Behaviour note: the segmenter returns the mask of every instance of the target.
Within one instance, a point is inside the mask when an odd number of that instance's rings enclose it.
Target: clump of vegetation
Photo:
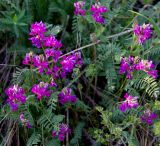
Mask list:
[[[160,88],[159,73],[160,67],[160,50],[159,43],[160,35],[159,20],[160,4],[153,1],[123,0],[123,1],[106,0],[96,1],[83,1],[43,0],[2,0],[0,3],[1,12],[0,10],[0,44],[1,48],[0,53],[1,57],[0,72],[1,76],[0,91],[1,95],[0,106],[0,131],[1,129],[0,139],[1,145],[8,146],[14,145],[19,146],[24,145],[31,146],[35,145],[40,146],[83,146],[87,145],[98,146],[116,146],[120,145],[125,146],[148,146],[160,144],[160,126],[159,122],[160,110],[159,106]]]

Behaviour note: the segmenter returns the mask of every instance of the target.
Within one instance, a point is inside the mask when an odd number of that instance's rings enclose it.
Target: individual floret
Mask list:
[[[137,37],[137,41],[139,44],[143,44],[146,40],[150,39],[152,35],[152,26],[149,24],[144,24],[141,26],[137,24],[135,24],[133,28],[133,31],[136,37]]]
[[[10,106],[13,111],[17,110],[20,105],[25,103],[26,102],[26,98],[24,89],[23,88],[18,86],[19,85],[14,85],[10,87],[4,92],[7,94],[8,98],[7,100]]]
[[[141,117],[141,121],[148,124],[148,125],[152,125],[153,124],[153,120],[158,118],[157,114],[154,114],[156,113],[149,111],[151,110],[148,110],[144,111],[144,113]]]
[[[47,83],[41,82],[38,84],[34,84],[31,90],[34,94],[36,94],[38,99],[41,100],[44,96],[49,97],[50,97],[51,91],[47,88],[49,88],[49,84]]]
[[[126,100],[122,102],[122,103],[119,107],[119,109],[123,112],[124,112],[128,109],[135,108],[137,108],[139,104],[138,103],[138,97],[134,97],[130,95],[127,93],[126,93],[124,97]]]
[[[75,10],[74,13],[75,15],[79,15],[84,16],[86,12],[86,10],[82,9],[84,7],[85,3],[84,1],[77,1],[79,2],[75,2],[74,5]]]
[[[59,141],[64,141],[64,140],[66,136],[66,135],[71,133],[71,131],[68,125],[63,123],[59,125],[59,130],[57,131],[54,130],[52,133],[53,138],[54,137],[58,137]]]
[[[23,125],[27,127],[27,128],[31,128],[32,127],[29,121],[30,120],[25,119],[23,112],[22,115],[21,113],[19,117]]]
[[[70,88],[67,88],[63,89],[61,93],[59,95],[59,102],[64,105],[66,103],[75,103],[77,101],[77,97],[74,95],[72,95],[72,89]]]

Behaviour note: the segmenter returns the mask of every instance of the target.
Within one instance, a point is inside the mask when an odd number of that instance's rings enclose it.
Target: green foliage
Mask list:
[[[41,135],[38,133],[33,133],[30,137],[27,142],[27,146],[39,145],[41,142]]]
[[[42,115],[38,120],[37,123],[38,121],[38,125],[39,124],[49,131],[52,131],[53,129],[57,129],[59,124],[59,123],[63,121],[64,117],[63,115],[54,115],[54,113],[53,112],[48,110],[44,110],[43,114]]]
[[[160,101],[156,100],[153,107],[154,110],[159,110],[160,112]]]
[[[75,145],[76,144],[80,142],[78,141],[82,139],[82,131],[85,125],[85,123],[83,122],[79,122],[77,126],[75,128],[74,132],[74,136],[71,140],[71,144]]]
[[[52,94],[48,102],[48,105],[51,110],[56,110],[56,105],[57,107],[56,103],[58,102],[58,92],[57,94],[56,92]]]
[[[154,78],[147,76],[143,77],[145,76],[143,76],[138,79],[133,83],[133,87],[136,89],[140,89],[141,91],[141,89],[145,90],[145,91],[150,97],[154,97],[157,98],[159,93],[159,86],[157,82]]]
[[[160,136],[160,122],[156,122],[155,124],[154,122],[154,126],[153,131],[156,136]]]
[[[57,146],[61,146],[60,142],[57,140],[53,139],[51,140],[44,145],[47,146],[53,146],[53,145]]]
[[[143,135],[143,129],[150,131],[149,135],[155,135],[157,139],[160,137],[160,123],[158,118],[153,126],[147,126],[140,121],[140,116],[143,114],[144,110],[149,109],[159,114],[160,110],[159,91],[160,93],[160,83],[159,78],[155,79],[150,76],[145,72],[138,71],[134,71],[132,80],[127,80],[124,75],[119,74],[119,69],[121,57],[126,57],[130,55],[137,56],[141,59],[152,60],[157,68],[160,60],[160,43],[158,38],[160,35],[159,21],[160,3],[151,6],[145,5],[141,8],[137,7],[137,0],[101,0],[100,3],[108,7],[109,11],[103,15],[106,20],[105,24],[101,25],[94,22],[89,11],[83,17],[74,15],[74,1],[64,0],[0,0],[0,47],[4,51],[2,53],[2,64],[7,63],[4,68],[8,67],[13,75],[11,83],[21,85],[26,91],[27,100],[25,104],[20,105],[18,111],[11,112],[3,92],[3,82],[0,86],[0,93],[3,93],[1,100],[0,120],[1,130],[0,141],[5,141],[6,139],[14,139],[11,145],[20,145],[14,141],[18,141],[18,137],[24,137],[19,141],[29,146],[59,146],[63,145],[70,146],[82,146],[87,145],[98,146],[102,145],[109,146],[121,145],[135,146],[144,145],[142,141],[150,140],[147,135]],[[48,31],[45,35],[53,35],[63,42],[63,46],[60,51],[67,53],[80,47],[82,54],[83,60],[82,73],[81,69],[75,68],[72,75],[67,75],[67,79],[55,79],[58,86],[50,88],[52,93],[50,97],[45,97],[39,101],[36,96],[31,91],[32,85],[41,82],[41,81],[50,83],[51,77],[44,74],[40,74],[34,69],[30,67],[26,68],[22,68],[22,58],[27,52],[32,51],[40,55],[43,51],[31,46],[28,40],[28,29],[31,23],[36,21],[42,21],[46,23]],[[131,29],[135,22],[141,24],[150,22],[153,25],[154,31],[151,39],[140,46],[136,42]],[[74,87],[75,95],[79,98],[75,104],[60,105],[58,101],[58,95],[64,87]],[[138,96],[139,108],[128,110],[124,113],[119,110],[118,106],[125,100],[123,95],[127,92],[133,96]],[[59,126],[62,122],[70,125],[72,133],[69,136],[69,141],[68,139],[61,143],[58,139],[51,136],[53,130],[59,130]],[[14,129],[14,137],[7,137],[8,133],[6,129],[10,121],[18,123]],[[25,117],[33,127],[30,129],[25,128],[18,116],[23,113]],[[89,10],[89,7],[97,1],[95,0],[91,1],[86,1],[85,9]],[[149,4],[151,0],[144,0],[143,4]],[[0,67],[0,74],[4,71]],[[3,49],[4,44],[6,46],[6,50]],[[69,115],[65,112],[69,109]],[[153,141],[156,146],[157,141]],[[10,84],[10,78],[7,83]],[[142,135],[144,139],[140,137]]]
[[[22,83],[23,80],[24,82],[25,77],[28,77],[28,82],[30,79],[29,80],[30,76],[33,76],[31,74],[33,70],[29,70],[28,68],[20,69],[21,68],[16,68],[16,72],[14,73],[13,74],[13,79],[12,80],[13,84],[18,84]]]

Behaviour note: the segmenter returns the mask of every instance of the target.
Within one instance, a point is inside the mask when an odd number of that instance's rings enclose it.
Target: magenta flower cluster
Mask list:
[[[81,53],[80,52],[76,52],[75,54],[68,56],[66,56],[62,57],[62,61],[60,61],[61,67],[61,71],[62,69],[61,74],[62,77],[66,77],[67,72],[68,73],[71,73],[75,67],[81,67],[81,66],[83,62],[81,58]]]
[[[142,44],[147,40],[151,38],[152,34],[152,26],[149,24],[144,24],[141,26],[137,24],[135,24],[133,29],[134,33],[137,38],[137,42],[140,44]]]
[[[120,111],[125,112],[129,109],[135,108],[134,109],[138,107],[139,105],[138,101],[138,97],[134,97],[130,95],[127,93],[126,93],[124,97],[126,100],[123,101],[119,106],[119,110],[122,110]],[[153,124],[153,120],[157,119],[158,117],[158,115],[152,112],[148,109],[149,110],[144,111],[143,116],[142,114],[140,118],[141,120],[141,121],[149,125],[152,125]]]
[[[16,111],[20,105],[25,103],[26,102],[26,98],[24,89],[23,88],[18,86],[19,85],[15,85],[10,87],[5,91],[5,92],[8,97],[7,102],[8,102],[10,106],[13,111]]]
[[[31,40],[32,44],[38,48],[42,48],[46,47],[53,48],[58,48],[62,47],[62,46],[61,42],[56,39],[53,35],[49,36],[46,36],[45,34],[47,31],[46,26],[42,21],[40,22],[36,22],[31,25],[30,34],[29,33],[30,37],[29,40]]]
[[[59,130],[58,131],[54,130],[52,133],[53,138],[54,137],[59,137],[57,138],[61,141],[65,141],[64,140],[66,136],[66,135],[71,133],[71,131],[68,125],[63,123],[59,125]]]
[[[101,2],[99,2],[95,3],[95,4],[91,6],[90,11],[92,13],[92,17],[94,21],[101,24],[105,23],[105,17],[104,19],[103,14],[107,12],[108,11],[107,7],[104,6],[99,3]],[[84,7],[85,3],[84,1],[77,1],[79,2],[75,2],[74,5],[75,9],[74,13],[75,15],[79,15],[84,16],[86,12],[86,10],[82,9]]]
[[[47,83],[41,82],[38,84],[34,84],[32,87],[31,91],[35,94],[36,94],[38,99],[41,100],[44,96],[49,97],[50,97],[51,91],[47,88],[49,88],[49,84]]]
[[[43,40],[41,47],[42,47],[44,51],[44,55],[36,55],[31,52],[32,53],[27,53],[23,61],[23,64],[28,65],[30,65],[35,67],[38,69],[39,73],[44,73],[53,77],[51,78],[58,78],[60,77],[65,78],[67,74],[73,71],[74,67],[80,67],[82,64],[82,60],[80,52],[75,53],[67,56],[60,57],[60,56],[62,53],[58,48],[62,47],[62,46],[61,42],[57,40],[54,36],[45,36],[44,33],[45,32],[47,31],[46,28],[45,24],[42,22],[37,22],[33,24],[32,23],[30,35],[32,35],[32,37],[37,37],[42,31],[44,38],[40,40]],[[60,62],[60,65],[62,66],[56,66],[55,64],[52,68],[51,66],[50,68],[49,61],[56,63]],[[38,43],[32,43],[32,44],[38,47],[36,44]]]
[[[30,120],[25,119],[24,114],[22,112],[19,117],[22,123],[25,127],[30,128],[32,127],[29,121]]]
[[[41,83],[37,85],[33,85],[32,89],[30,90],[35,94],[36,94],[38,99],[41,100],[43,96],[49,97],[51,92],[47,89],[51,86],[52,87],[57,87],[56,79],[62,78],[66,78],[67,74],[72,72],[75,67],[79,67],[83,64],[81,54],[80,52],[77,52],[70,55],[62,55],[62,53],[58,48],[62,47],[62,44],[53,36],[45,36],[46,28],[45,24],[42,22],[37,22],[33,24],[32,23],[30,35],[33,37],[37,37],[41,32],[43,37],[43,42],[41,42],[41,47],[43,47],[44,55],[43,54],[39,55],[34,54],[33,52],[27,53],[23,61],[23,64],[32,66],[38,69],[39,73],[42,74],[46,73],[45,74],[50,77],[50,83],[45,83],[41,82]],[[62,91],[60,95],[60,103],[65,104],[63,103],[69,102],[73,103],[76,101],[76,97],[72,95],[68,95],[71,94],[71,89],[67,89],[67,90]],[[50,65],[50,61],[54,63],[54,66]],[[33,45],[37,46],[38,43],[33,43],[33,41],[32,40]]]
[[[59,100],[62,105],[66,103],[74,103],[78,100],[77,99],[75,95],[72,95],[72,89],[70,88],[67,88],[63,89],[61,93],[59,95]]]
[[[141,117],[141,121],[149,125],[152,125],[153,124],[153,120],[158,118],[158,115],[153,112],[149,111],[151,110],[148,110],[144,111],[144,113]]]
[[[29,41],[30,39],[32,43],[32,44],[38,48],[41,48],[43,46],[43,42],[45,39],[44,33],[46,32],[46,27],[44,23],[42,22],[38,23],[38,22],[35,23],[31,25],[31,30],[29,35],[30,35]]]
[[[91,6],[90,10],[92,13],[92,17],[97,23],[101,23],[101,24],[105,23],[105,20],[103,16],[103,13],[105,13],[109,10],[104,6],[102,6],[99,2],[97,3],[96,4]]]
[[[123,112],[124,112],[128,109],[135,108],[137,108],[139,104],[138,103],[138,97],[134,97],[130,95],[127,93],[126,93],[124,97],[126,100],[124,101],[123,102],[119,107],[119,109]]]
[[[79,15],[84,16],[86,12],[87,11],[83,9],[83,8],[85,4],[85,2],[83,1],[77,1],[79,2],[75,2],[74,5],[75,10],[74,13],[75,15]]]
[[[132,79],[133,72],[137,70],[141,70],[145,72],[149,75],[153,77],[154,78],[156,78],[158,75],[158,71],[154,69],[155,67],[152,61],[144,60],[140,60],[139,58],[131,56],[123,58],[121,60],[119,73],[124,74],[126,74],[127,79]]]

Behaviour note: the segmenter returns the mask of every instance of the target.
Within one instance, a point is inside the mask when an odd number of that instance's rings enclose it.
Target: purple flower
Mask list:
[[[52,137],[57,137],[58,134],[57,131],[52,131]]]
[[[71,94],[72,93],[72,89],[70,88],[66,88],[64,89],[63,89],[61,93],[59,95],[59,102],[63,105],[66,103],[75,103],[77,101],[77,97],[76,96]]]
[[[31,40],[33,46],[37,47],[38,48],[44,47],[43,46],[43,45],[45,38],[44,34],[38,34],[35,36],[33,36],[28,39]]]
[[[86,10],[81,9],[84,7],[85,3],[84,1],[77,1],[79,2],[75,2],[74,5],[75,10],[74,13],[75,15],[79,15],[84,16],[86,12]]]
[[[148,125],[152,125],[153,124],[153,120],[157,118],[158,117],[157,114],[154,113],[149,110],[146,110],[142,116],[141,117],[141,121],[148,124]]]
[[[145,72],[149,75],[153,77],[154,78],[156,78],[158,75],[158,71],[153,68],[155,67],[152,61],[144,60],[140,60],[139,58],[130,56],[128,58],[126,57],[121,59],[120,68],[119,73],[122,74],[126,74],[127,79],[132,79],[132,75],[134,71],[139,70],[141,70]]]
[[[63,57],[63,58],[62,62],[61,60],[62,70],[66,72],[71,72],[73,69],[76,62],[75,56],[74,55],[72,56]]]
[[[38,99],[41,100],[44,96],[49,97],[50,97],[51,92],[49,89],[48,91],[49,85],[48,83],[41,82],[38,84],[34,84],[31,90],[34,94],[36,94]]]
[[[44,45],[43,44],[45,38],[44,34],[46,31],[46,26],[42,21],[40,22],[36,22],[31,25],[29,36],[30,35],[29,41],[30,39],[32,43],[32,44],[38,48],[40,48]]]
[[[138,99],[137,101],[138,97],[134,97],[130,95],[127,93],[126,93],[124,97],[125,97],[126,100],[124,101],[123,102],[119,107],[119,109],[123,112],[125,112],[127,109],[136,108],[138,107]]]
[[[135,24],[133,30],[133,31],[137,38],[137,42],[140,44],[142,44],[147,40],[151,38],[152,34],[152,28],[151,30],[152,26],[149,24],[144,24],[141,26],[137,24]]]
[[[61,48],[62,47],[62,43],[59,41],[53,36],[49,36],[45,38],[45,41],[44,46],[46,47],[57,48]]]
[[[40,22],[36,22],[31,25],[30,31],[30,35],[33,36],[40,34],[44,34],[46,31],[46,26],[42,21]]]
[[[50,86],[53,87],[57,87],[57,85],[54,80],[53,77],[50,82]]]
[[[46,69],[48,69],[49,62],[48,64],[48,62],[43,55],[38,55],[40,56],[37,55],[35,56],[34,56],[32,60],[33,62],[33,66],[37,68],[38,68],[39,72],[40,73],[44,73],[42,72]]]
[[[158,70],[149,70],[151,71],[146,71],[148,75],[152,76],[153,78],[157,78],[158,74]]]
[[[98,13],[94,13],[93,15],[92,13],[92,17],[94,20],[95,21],[98,23],[103,24],[105,23],[105,20],[102,15]]]
[[[90,10],[92,13],[92,17],[96,22],[101,24],[105,23],[105,19],[103,18],[102,14],[107,12],[108,11],[107,7],[103,6],[98,2],[99,3],[95,3],[97,4],[91,6]]]
[[[66,135],[71,133],[71,131],[68,125],[63,123],[59,125],[59,130],[57,131],[54,130],[52,133],[53,138],[54,137],[58,137],[59,141],[64,141],[64,140],[66,136]]]
[[[31,53],[27,53],[22,63],[25,65],[29,65],[32,64],[32,59],[35,55],[34,56],[33,52],[29,52]]]
[[[153,69],[155,68],[153,67],[155,67],[152,61],[145,60],[141,60],[140,62],[136,64],[136,70],[142,70],[148,74],[149,75],[153,77],[154,78],[156,78],[158,75],[158,71]]]
[[[52,74],[54,78],[58,78],[59,77],[59,73],[60,69],[59,67],[55,65],[53,68],[53,74]]]
[[[79,66],[83,65],[82,64],[81,53],[79,52],[76,53],[68,56],[63,57],[61,62],[60,63],[62,66],[61,76],[64,77],[66,76],[66,73],[72,72],[74,68],[74,67]]]
[[[134,61],[134,57],[130,56],[128,58],[126,57],[121,59],[120,68],[119,73],[122,74],[126,74],[127,79],[131,79],[132,77],[132,73],[135,69]]]
[[[10,87],[4,92],[7,94],[8,98],[7,100],[10,106],[13,111],[17,110],[20,104],[24,104],[26,102],[26,98],[24,89],[23,88],[18,86],[19,85],[14,85]]]
[[[24,118],[24,114],[22,112],[22,115],[21,113],[19,117],[23,125],[27,127],[27,128],[31,128],[32,127],[30,123],[27,119]]]
[[[44,52],[47,59],[50,57],[52,57],[52,60],[55,62],[57,62],[59,58],[62,53],[61,51],[53,49],[45,49],[45,51]]]

